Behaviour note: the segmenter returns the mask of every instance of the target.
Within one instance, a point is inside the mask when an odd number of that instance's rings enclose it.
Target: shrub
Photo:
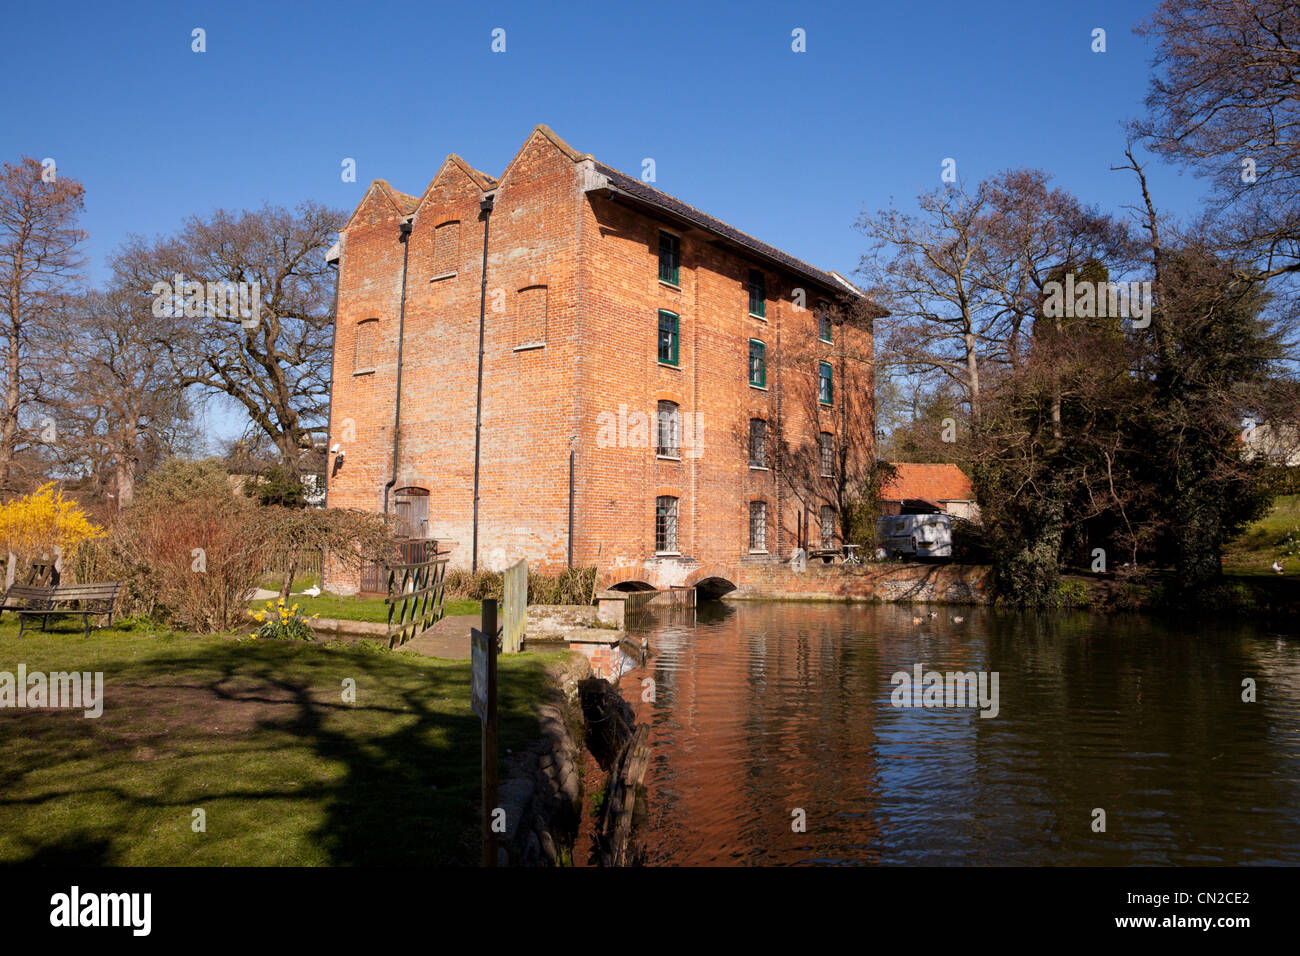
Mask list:
[[[251,502],[233,495],[222,471],[208,463],[166,464],[148,480],[131,511],[121,514],[105,538],[82,550],[71,566],[77,581],[122,581],[124,587],[119,606],[123,614],[146,616],[178,628],[208,632],[231,631],[246,622],[245,603],[256,581],[266,544],[258,529],[258,509]]]
[[[226,631],[237,627],[245,619],[244,606],[262,565],[265,542],[256,529],[256,507],[227,493],[219,498],[201,498],[168,507],[136,507],[128,520],[132,558],[146,565],[158,583],[157,611],[175,626],[206,632]]]
[[[265,506],[273,505],[291,508],[302,508],[306,506],[307,493],[301,479],[278,463],[271,467],[265,476],[251,481],[245,487],[246,496]]]
[[[953,562],[965,564],[988,564],[991,560],[991,552],[987,543],[984,530],[981,525],[962,517],[954,517],[951,521]]]
[[[56,549],[62,556],[64,563],[74,560],[79,549],[86,543],[104,536],[104,530],[91,522],[86,513],[74,501],[64,498],[61,491],[56,491],[54,483],[48,483],[29,495],[13,499],[0,505],[0,558],[11,553],[24,562],[55,555]]]
[[[1091,602],[1091,591],[1086,582],[1075,579],[1062,579],[1058,584],[1057,591],[1059,607],[1074,608],[1088,607]]]
[[[567,569],[555,574],[544,574],[530,569],[528,579],[528,603],[532,605],[553,604],[590,604],[596,569],[592,567]],[[449,598],[476,600],[494,599],[502,602],[504,591],[504,579],[501,573],[482,570],[474,574],[462,568],[447,571],[445,582],[445,595]]]

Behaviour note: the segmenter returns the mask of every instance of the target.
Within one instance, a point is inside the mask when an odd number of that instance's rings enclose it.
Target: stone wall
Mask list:
[[[885,562],[879,564],[845,565],[810,561],[803,572],[793,572],[789,563],[741,562],[737,590],[728,595],[727,599],[824,599],[862,601],[974,604],[987,603],[990,568],[982,566]]]

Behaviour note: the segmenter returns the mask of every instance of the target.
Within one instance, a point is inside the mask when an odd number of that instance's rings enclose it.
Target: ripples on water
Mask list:
[[[652,726],[649,817],[643,830],[649,862],[660,864],[1300,864],[1300,641],[1240,626],[1125,616],[1001,614],[982,609],[920,606],[738,603],[667,612],[633,629],[650,640],[650,661],[622,678],[623,694]],[[977,710],[895,708],[891,675],[921,662],[926,670],[999,672],[1000,714],[981,720]],[[1241,702],[1243,678],[1257,680],[1257,703]],[[1093,808],[1106,810],[1107,833],[1092,831]],[[795,807],[807,814],[807,833],[791,829]],[[645,677],[654,678],[655,700],[641,701]]]

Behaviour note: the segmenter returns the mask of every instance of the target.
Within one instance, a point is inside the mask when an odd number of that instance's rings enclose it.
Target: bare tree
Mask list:
[[[1049,279],[1090,261],[1104,261],[1114,272],[1129,268],[1134,254],[1123,224],[1084,204],[1066,190],[1050,187],[1050,176],[1038,169],[1005,170],[969,190],[958,184],[918,196],[919,216],[904,215],[893,208],[860,218],[858,227],[873,243],[860,268],[878,299],[893,312],[884,323],[879,360],[882,367],[933,379],[936,375],[956,388],[974,423],[978,422],[982,398],[992,379],[1017,366],[1027,347],[1024,328],[1033,322]]]
[[[0,494],[17,488],[16,459],[22,447],[30,447],[37,438],[23,421],[23,410],[41,398],[41,361],[33,354],[32,341],[41,324],[52,328],[65,287],[81,265],[77,249],[86,236],[75,224],[83,205],[83,188],[76,180],[58,175],[56,167],[47,168],[31,157],[23,157],[17,165],[6,163],[0,169],[0,297],[3,301],[3,323],[0,327],[0,377]]]
[[[62,330],[55,392],[48,406],[57,413],[57,445],[66,464],[85,473],[103,494],[114,497],[117,510],[131,506],[137,475],[162,458],[187,449],[191,441],[190,410],[165,348],[156,341],[156,331],[148,303],[117,288],[103,293],[90,293],[73,301]]]
[[[985,226],[986,192],[982,187],[971,193],[958,184],[918,196],[919,215],[907,215],[893,207],[860,217],[856,226],[872,243],[859,268],[873,297],[890,311],[890,317],[881,323],[883,364],[913,372],[943,374],[959,386],[975,417],[979,413],[982,360],[990,346],[997,304],[981,277],[987,271]]]
[[[181,384],[228,396],[244,408],[252,422],[275,444],[287,469],[298,474],[300,453],[314,447],[314,435],[325,435],[329,391],[334,277],[324,259],[344,220],[343,212],[305,202],[292,211],[278,206],[236,213],[220,210],[207,217],[189,217],[178,235],[149,243],[136,237],[127,243],[113,262],[119,281],[136,295],[154,301],[163,285],[170,287],[176,305],[161,309],[159,342],[165,345]],[[253,287],[256,309],[213,306],[213,289]],[[195,307],[194,295],[175,288],[177,275],[195,286],[206,300]]]
[[[1247,257],[1253,266],[1239,274],[1259,280],[1300,272],[1300,5],[1291,0],[1165,0],[1137,31],[1156,40],[1155,74],[1146,103],[1149,114],[1134,126],[1160,155],[1185,163],[1214,182],[1216,200],[1208,220],[1217,224],[1218,241],[1236,258]]]

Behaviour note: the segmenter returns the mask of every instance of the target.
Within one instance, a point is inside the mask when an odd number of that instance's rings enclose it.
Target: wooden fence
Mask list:
[[[319,582],[322,578],[322,550],[317,548],[310,549],[278,549],[267,552],[263,562],[261,575],[285,575],[296,556],[297,561],[296,568],[296,575],[315,575]]]
[[[503,642],[502,649],[504,653],[518,653],[522,648],[524,638],[527,609],[528,581],[528,563],[522,559],[504,572],[504,603]]]

